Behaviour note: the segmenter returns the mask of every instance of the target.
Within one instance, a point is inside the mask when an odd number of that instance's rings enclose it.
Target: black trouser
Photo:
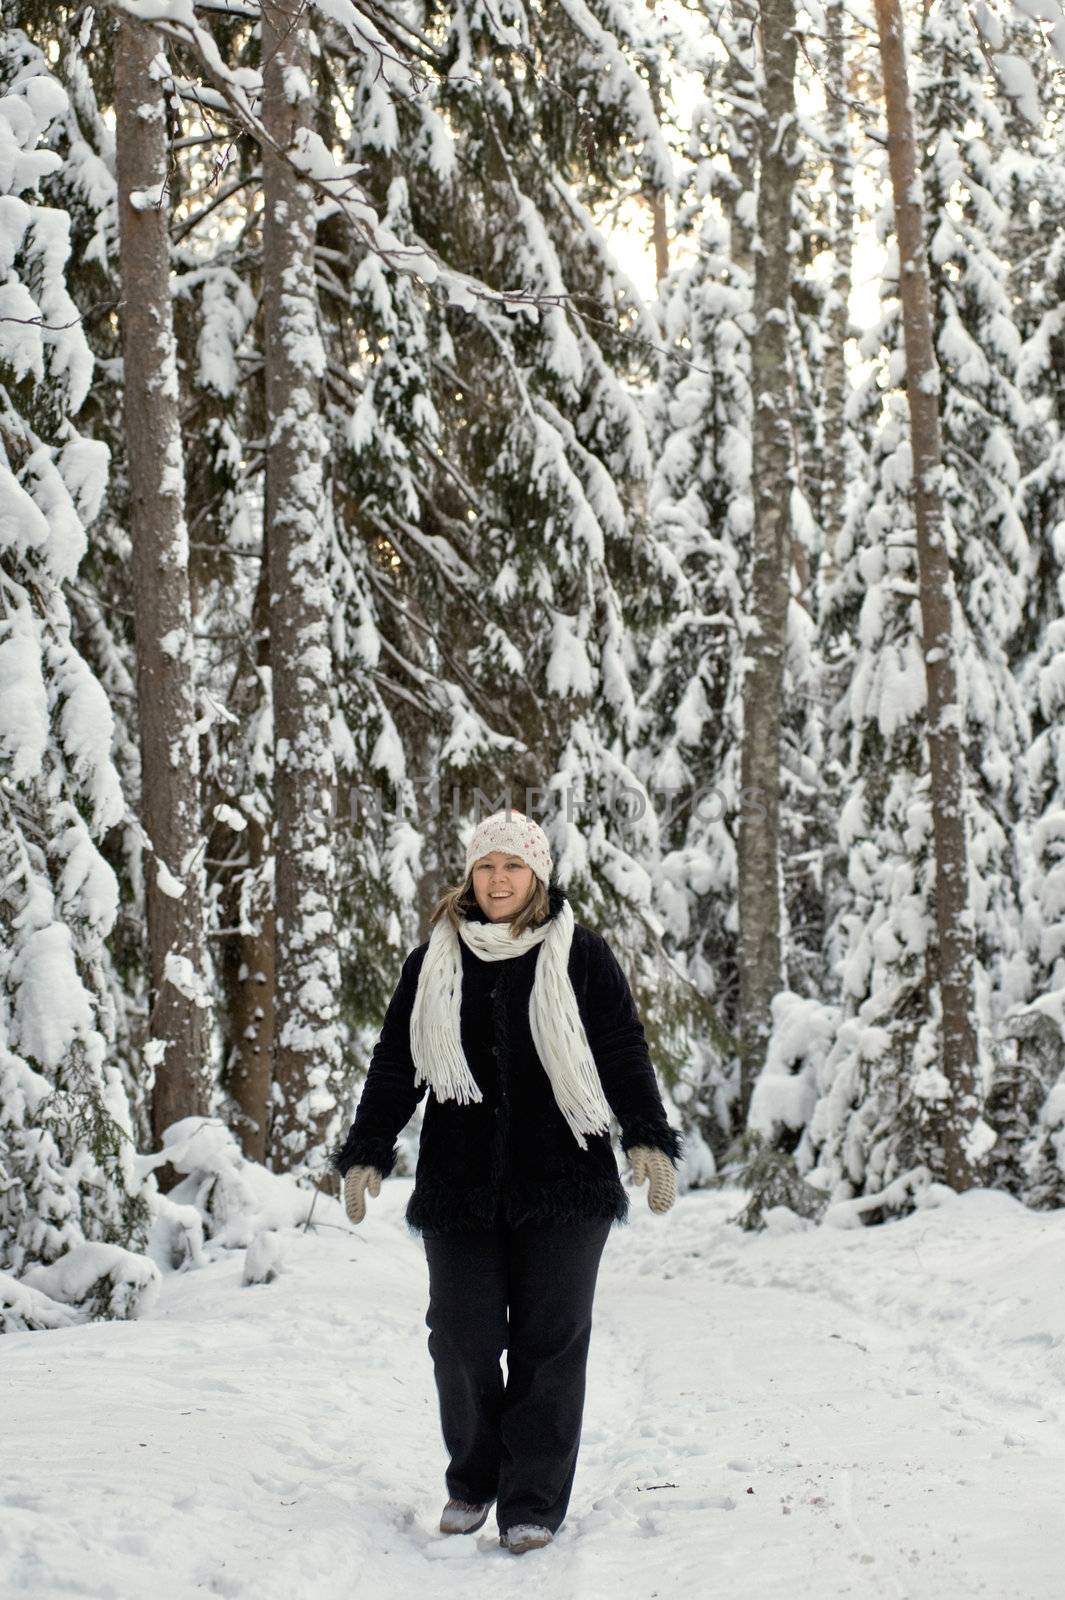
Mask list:
[[[580,1438],[594,1294],[600,1258],[612,1223],[610,1218],[565,1223],[500,1225],[489,1231],[424,1234],[429,1271],[430,1301],[426,1319],[440,1405],[441,1428],[450,1463],[445,1475],[449,1496],[476,1504],[495,1499],[499,1531],[522,1523],[536,1523],[557,1531],[565,1516],[574,1480]],[[507,1378],[505,1388],[499,1359],[507,1348]]]

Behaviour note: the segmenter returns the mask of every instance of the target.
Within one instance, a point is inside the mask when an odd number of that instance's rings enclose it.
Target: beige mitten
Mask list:
[[[669,1210],[676,1198],[676,1174],[669,1156],[657,1148],[634,1146],[628,1152],[634,1184],[638,1185],[648,1178],[648,1203],[652,1212],[661,1214]]]
[[[359,1224],[366,1216],[365,1196],[367,1189],[373,1197],[379,1196],[381,1184],[381,1174],[376,1167],[365,1165],[356,1165],[349,1169],[344,1178],[344,1198],[347,1215],[352,1223]]]

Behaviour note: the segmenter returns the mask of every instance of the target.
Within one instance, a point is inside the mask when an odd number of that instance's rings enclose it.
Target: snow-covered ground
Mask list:
[[[473,1600],[523,1594],[570,1599],[880,1600],[1062,1600],[1065,1576],[1065,1213],[1032,1214],[1004,1195],[975,1190],[879,1228],[745,1235],[725,1221],[743,1202],[738,1192],[688,1194],[662,1219],[634,1192],[631,1225],[611,1231],[599,1280],[581,1455],[568,1519],[552,1547],[517,1558],[499,1549],[493,1516],[476,1536],[440,1536],[444,1462],[424,1317],[428,1279],[422,1248],[401,1222],[411,1180],[390,1179],[360,1229],[350,1229],[336,1203],[318,1201],[314,1232],[281,1234],[282,1270],[272,1283],[242,1287],[243,1251],[208,1247],[208,1266],[165,1276],[158,1302],[144,1320],[12,1335],[3,1340],[0,1481],[0,1595],[135,1600],[205,1595],[275,1600],[330,1596]]]

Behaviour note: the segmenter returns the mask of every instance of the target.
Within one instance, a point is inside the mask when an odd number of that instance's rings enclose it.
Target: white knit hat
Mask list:
[[[467,848],[465,871],[468,876],[474,864],[482,857],[494,851],[500,851],[516,856],[529,865],[546,888],[550,879],[552,868],[552,859],[549,841],[540,825],[520,812],[510,809],[489,815],[477,827]]]

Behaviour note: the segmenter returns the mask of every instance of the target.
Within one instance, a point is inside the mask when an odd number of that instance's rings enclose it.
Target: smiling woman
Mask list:
[[[423,1235],[430,1277],[429,1327],[444,1441],[450,1457],[442,1533],[470,1533],[483,1524],[495,1500],[502,1545],[516,1554],[549,1542],[566,1514],[576,1467],[594,1293],[599,1263],[613,1221],[625,1221],[629,1207],[610,1140],[610,1114],[616,1115],[637,1183],[649,1177],[648,1202],[655,1213],[672,1206],[680,1139],[667,1121],[639,1016],[623,972],[604,938],[576,923],[568,899],[552,878],[551,846],[538,823],[507,810],[484,819],[467,846],[464,880],[444,894],[433,913],[431,937],[408,956],[373,1056],[354,1123],[332,1162],[343,1176],[349,1217],[357,1224],[394,1163],[394,1141],[428,1087],[414,1190],[406,1212],[408,1225]],[[506,1387],[500,1365],[502,1349],[508,1350]]]

